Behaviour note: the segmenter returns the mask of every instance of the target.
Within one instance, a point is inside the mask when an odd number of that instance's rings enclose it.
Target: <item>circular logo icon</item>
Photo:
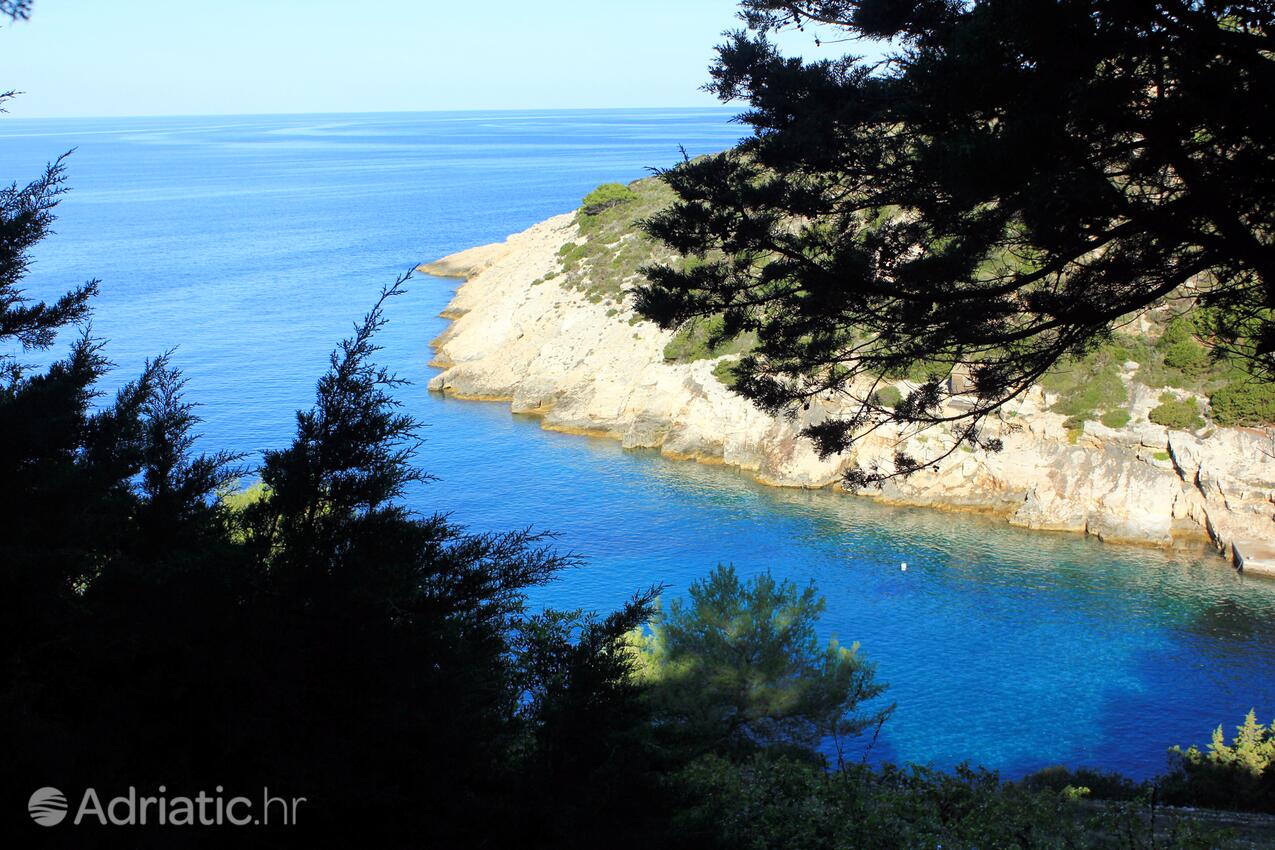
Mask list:
[[[29,812],[34,821],[41,826],[55,826],[63,821],[67,813],[67,801],[62,792],[56,788],[50,787],[42,787],[31,795],[29,802]]]

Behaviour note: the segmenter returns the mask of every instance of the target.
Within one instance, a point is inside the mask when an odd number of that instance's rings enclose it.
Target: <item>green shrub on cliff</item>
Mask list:
[[[722,359],[713,367],[713,375],[722,385],[730,389],[736,386],[738,379],[735,372],[736,361],[732,359]]]
[[[873,394],[872,400],[874,404],[884,408],[893,409],[902,401],[902,394],[900,390],[893,386],[885,386]]]
[[[1074,362],[1065,368],[1049,374],[1041,382],[1045,389],[1058,393],[1059,397],[1052,407],[1055,412],[1061,413],[1078,423],[1124,406],[1128,401],[1128,390],[1121,377],[1118,366],[1108,352],[1099,351],[1083,360]]]
[[[1171,393],[1164,393],[1160,398],[1161,403],[1150,411],[1149,418],[1151,422],[1175,429],[1193,431],[1203,427],[1205,423],[1198,402],[1193,398],[1178,398]]]
[[[1155,349],[1162,353],[1164,365],[1190,375],[1197,375],[1207,370],[1211,362],[1209,351],[1197,341],[1194,335],[1194,326],[1190,319],[1184,316],[1178,316],[1169,321],[1160,337],[1155,344]]]
[[[1275,422],[1275,385],[1246,376],[1229,382],[1211,395],[1210,404],[1213,417],[1217,424],[1225,426],[1261,425]]]
[[[1101,416],[1101,422],[1104,426],[1115,429],[1119,429],[1128,425],[1131,419],[1129,411],[1123,408],[1118,408],[1108,411]]]
[[[558,281],[564,288],[585,292],[594,303],[612,303],[620,300],[625,289],[640,279],[640,269],[649,262],[672,259],[672,253],[646,236],[637,225],[638,221],[667,206],[672,196],[671,190],[661,181],[647,178],[625,186],[618,183],[603,184],[585,197],[584,204],[574,217],[579,237],[559,250],[561,276]]]
[[[749,352],[756,344],[756,336],[748,332],[735,337],[724,337],[724,324],[721,316],[712,316],[705,319],[688,322],[682,325],[665,347],[663,352],[665,361],[672,363],[686,363]]]
[[[559,248],[558,255],[565,271],[569,271],[583,259],[587,256],[588,253],[586,245],[569,242]]]
[[[595,216],[613,207],[636,200],[637,196],[635,192],[627,186],[619,183],[605,183],[594,189],[583,198],[581,211],[586,215]]]

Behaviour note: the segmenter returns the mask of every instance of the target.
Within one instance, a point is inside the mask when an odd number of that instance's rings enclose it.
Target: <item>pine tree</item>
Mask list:
[[[717,566],[707,577],[691,584],[687,602],[675,598],[653,621],[652,633],[645,646],[646,674],[652,682],[655,711],[665,729],[691,746],[705,752],[747,753],[765,747],[814,752],[829,737],[838,743],[880,726],[892,709],[869,704],[886,689],[874,679],[874,667],[860,656],[857,645],[845,648],[834,639],[820,647],[814,627],[826,604],[811,585],[801,590],[794,583],[763,574],[743,583],[732,567]]]
[[[830,397],[849,399],[851,413],[818,421],[805,429],[823,455],[837,453],[882,424],[953,426],[957,443],[1000,447],[979,434],[978,421],[1024,392],[1061,358],[1084,355],[1121,321],[1169,298],[1207,306],[1211,341],[1275,378],[1275,116],[1264,105],[1275,85],[1275,7],[1271,3],[1200,0],[1036,2],[1013,0],[743,0],[746,25],[719,48],[709,87],[724,101],[747,100],[742,120],[754,133],[733,151],[686,162],[664,174],[679,201],[647,222],[648,232],[703,263],[656,265],[637,294],[637,310],[665,327],[721,315],[726,336],[754,331],[761,344],[734,368],[736,390],[770,412],[788,412]],[[769,36],[777,29],[804,26],[830,43],[888,38],[892,53],[877,65],[853,57],[809,62],[783,55]],[[872,401],[881,380],[921,372],[921,386],[892,409]],[[901,454],[890,469],[855,471],[850,481],[857,486],[915,470],[918,462]],[[947,408],[952,375],[972,378],[972,409]]]

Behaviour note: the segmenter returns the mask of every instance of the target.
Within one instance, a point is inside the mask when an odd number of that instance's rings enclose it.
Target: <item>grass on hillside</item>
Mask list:
[[[674,253],[650,238],[637,227],[638,222],[671,204],[674,198],[672,190],[659,178],[645,178],[624,186],[620,184],[604,184],[587,195],[575,216],[580,238],[563,246],[559,251],[560,285],[585,293],[591,302],[618,305],[626,289],[641,281],[640,268],[648,263],[674,261]]]
[[[721,316],[716,315],[709,318],[685,323],[665,346],[663,353],[666,362],[687,363],[707,359],[714,359],[728,355],[747,353],[756,346],[757,338],[751,331],[731,338],[723,335],[724,322]]]
[[[1067,429],[1077,438],[1086,421],[1101,421],[1113,429],[1130,425],[1129,394],[1125,379],[1125,364],[1137,364],[1130,377],[1151,388],[1184,391],[1209,398],[1208,417],[1219,426],[1256,426],[1275,423],[1275,385],[1252,377],[1234,361],[1213,357],[1205,340],[1203,310],[1195,310],[1164,320],[1150,339],[1118,331],[1084,357],[1059,364],[1042,379],[1041,386],[1058,396],[1053,409],[1067,416]],[[586,195],[575,217],[580,237],[560,248],[558,273],[541,278],[584,293],[591,303],[607,305],[609,317],[622,312],[624,292],[642,280],[641,267],[654,263],[691,263],[644,234],[636,224],[674,202],[674,192],[657,176],[626,184],[605,183]],[[686,363],[752,351],[758,341],[751,334],[728,340],[720,337],[721,319],[716,317],[682,326],[663,351],[667,362]],[[1159,407],[1152,421],[1164,420],[1170,427],[1191,428],[1206,411]],[[886,376],[923,382],[933,373],[946,374],[951,365],[918,363],[905,375]],[[735,384],[731,367],[720,365],[714,372],[727,387]],[[1029,260],[1006,255],[990,266],[1021,266]]]
[[[1115,422],[1128,423],[1128,392],[1120,376],[1125,364],[1137,364],[1130,377],[1151,389],[1172,389],[1209,398],[1210,416],[1216,424],[1226,426],[1259,425],[1275,422],[1275,385],[1251,377],[1240,365],[1228,359],[1215,357],[1201,341],[1197,310],[1164,321],[1153,341],[1118,331],[1083,358],[1060,364],[1042,379],[1041,386],[1059,396],[1052,409],[1068,416],[1068,428],[1080,429],[1086,420],[1100,420],[1112,427],[1124,427]],[[1170,392],[1151,413],[1151,421],[1174,428],[1195,430],[1204,425],[1203,412],[1195,401]]]
[[[692,263],[693,259],[679,259],[675,253],[648,237],[636,224],[666,207],[674,201],[673,191],[660,179],[653,177],[626,184],[604,184],[587,194],[575,216],[580,238],[563,246],[559,251],[560,273],[557,279],[562,286],[583,292],[590,302],[609,306],[608,316],[618,314],[625,291],[643,280],[640,269],[651,263]],[[747,334],[732,338],[723,337],[720,316],[684,324],[664,348],[664,357],[667,362],[685,363],[743,353],[751,350],[756,344],[755,335]],[[713,371],[724,385],[731,386],[734,380],[727,367]]]

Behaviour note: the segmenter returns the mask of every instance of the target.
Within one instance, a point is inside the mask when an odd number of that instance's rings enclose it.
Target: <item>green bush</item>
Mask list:
[[[663,355],[666,362],[677,363],[687,363],[750,351],[756,345],[756,336],[750,332],[733,337],[724,337],[724,319],[719,314],[705,318],[693,320],[683,324],[665,346]]]
[[[1181,343],[1193,339],[1193,324],[1184,316],[1179,315],[1169,320],[1165,325],[1160,336],[1153,345],[1157,350],[1164,351]]]
[[[1262,425],[1275,422],[1275,385],[1252,378],[1240,378],[1229,382],[1215,392],[1210,398],[1210,405],[1213,417],[1217,424],[1226,426],[1247,425]]]
[[[1136,799],[1148,789],[1146,783],[1138,783],[1120,774],[1081,767],[1073,769],[1061,764],[1042,769],[1023,778],[1019,783],[1025,788],[1032,791],[1047,790],[1062,792],[1069,788],[1078,789],[1083,788],[1088,789],[1088,797],[1101,800],[1128,801]]]
[[[1094,418],[1098,412],[1112,410],[1128,403],[1128,391],[1115,364],[1109,362],[1100,364],[1088,363],[1078,364],[1065,380],[1054,380],[1045,387],[1059,393],[1059,399],[1053,406],[1053,410],[1080,421]]]
[[[1154,347],[1162,354],[1164,363],[1169,368],[1179,370],[1188,374],[1198,374],[1207,370],[1211,362],[1209,350],[1198,342],[1193,335],[1194,327],[1191,321],[1184,317],[1179,316],[1170,321]]]
[[[1121,408],[1115,408],[1104,413],[1101,418],[1101,421],[1104,426],[1115,429],[1123,428],[1128,425],[1131,420],[1131,416],[1127,409]]]
[[[1171,804],[1275,812],[1275,728],[1258,723],[1255,712],[1250,711],[1228,745],[1221,726],[1214,731],[1210,745],[1203,752],[1193,745],[1185,750],[1175,746],[1170,752],[1172,771],[1162,784],[1165,800]]]
[[[635,192],[627,186],[619,183],[605,183],[594,189],[583,198],[582,205],[582,212],[586,215],[593,216],[613,207],[636,200],[637,196]]]
[[[1208,369],[1211,361],[1208,350],[1193,340],[1188,340],[1163,350],[1163,356],[1165,365],[1171,368],[1180,370],[1189,374],[1200,373]]]
[[[739,380],[735,370],[736,361],[732,360],[723,359],[713,367],[713,375],[721,384],[729,389],[733,389]]]
[[[885,386],[873,394],[872,402],[878,406],[890,409],[894,409],[902,400],[902,393],[895,386]]]
[[[1193,431],[1203,427],[1205,423],[1197,401],[1193,398],[1179,399],[1168,393],[1164,393],[1160,398],[1161,404],[1150,411],[1149,418],[1151,422],[1175,429]]]

